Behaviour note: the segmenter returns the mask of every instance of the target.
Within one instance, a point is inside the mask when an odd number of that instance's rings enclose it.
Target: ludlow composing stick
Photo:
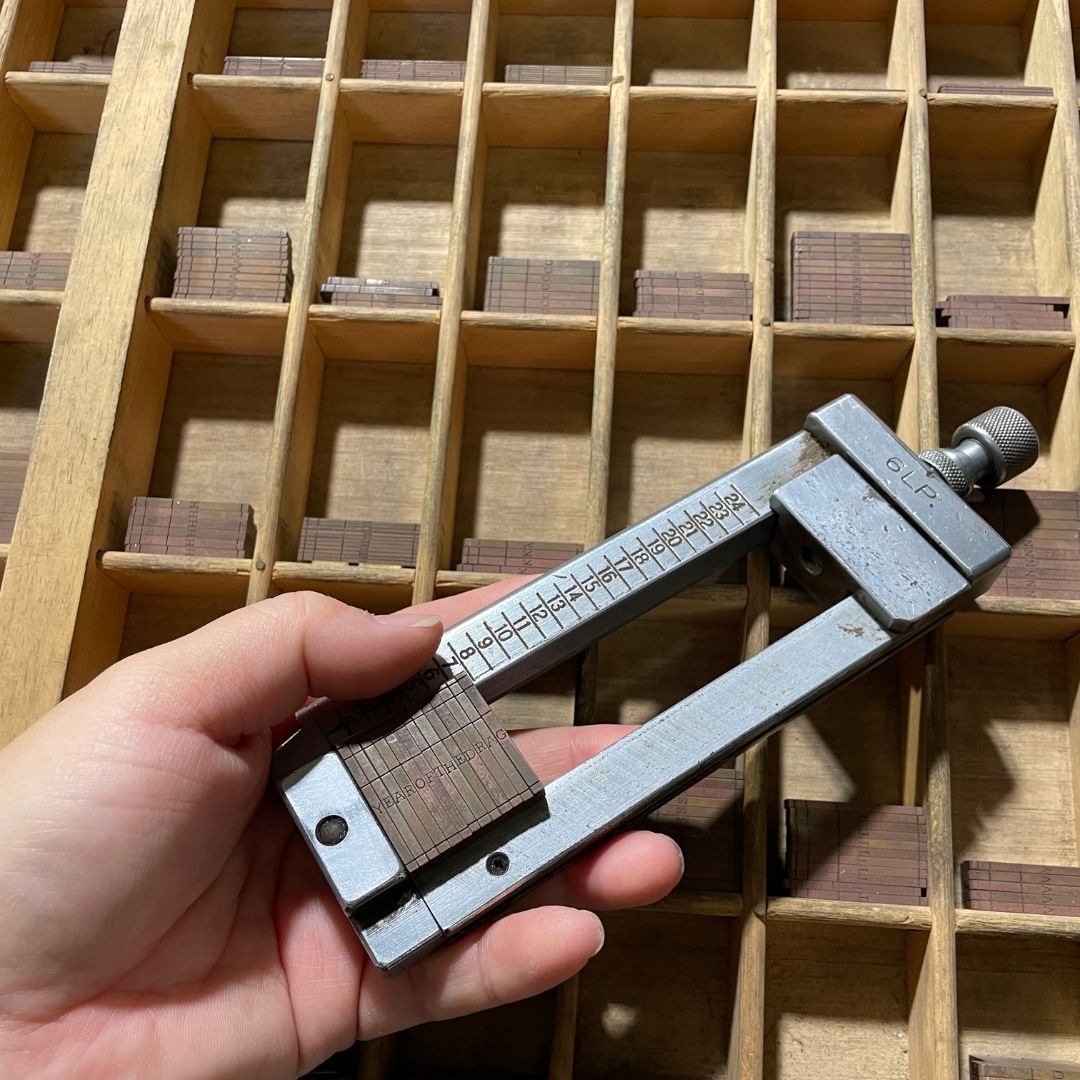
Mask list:
[[[301,727],[276,753],[274,774],[285,801],[375,964],[396,971],[533,885],[611,831],[660,805],[795,715],[940,622],[949,612],[990,586],[1010,548],[954,491],[975,480],[993,485],[1030,467],[1039,453],[1033,427],[1014,409],[994,409],[964,426],[957,448],[931,464],[921,461],[857,399],[846,395],[810,415],[802,432],[446,631],[434,666],[377,702],[318,702],[300,714]],[[833,606],[748,661],[712,682],[499,817],[405,872],[399,831],[424,832],[424,817],[460,815],[485,766],[484,748],[456,757],[445,749],[456,722],[428,706],[441,694],[456,695],[458,683],[491,703],[691,584],[766,542],[815,599]],[[374,760],[385,771],[397,763],[414,781],[374,791],[366,779]],[[432,733],[432,743],[417,746],[414,726],[422,721]],[[409,744],[386,728],[386,718],[399,716]],[[451,793],[448,778],[471,789]]]

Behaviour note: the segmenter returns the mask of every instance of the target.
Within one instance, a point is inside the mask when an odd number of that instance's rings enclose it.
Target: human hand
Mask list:
[[[576,973],[603,946],[603,926],[588,910],[635,906],[657,901],[677,883],[683,865],[677,846],[664,836],[642,832],[619,835],[532,893],[531,905],[466,936],[392,979],[373,967],[275,793],[266,791],[274,727],[314,696],[364,698],[389,690],[424,665],[439,643],[442,618],[448,626],[520,583],[513,582],[379,618],[316,594],[290,594],[232,613],[182,639],[128,658],[60,704],[0,754],[0,1074],[15,1076],[294,1076],[358,1040],[520,999],[553,987]],[[517,744],[545,784],[627,732],[626,728],[597,726],[516,732]]]

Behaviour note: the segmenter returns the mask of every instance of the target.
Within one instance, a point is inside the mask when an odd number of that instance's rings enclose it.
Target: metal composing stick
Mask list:
[[[932,627],[991,584],[1010,548],[953,490],[936,468],[922,461],[857,399],[847,395],[810,414],[802,432],[445,631],[435,662],[396,691],[373,702],[318,702],[299,714],[300,728],[276,752],[274,774],[284,799],[376,966],[396,971],[529,888],[608,833],[655,809],[791,718]],[[816,600],[833,606],[748,661],[710,683],[539,792],[508,738],[474,703],[495,701],[700,579],[715,573],[766,543]],[[1013,409],[994,409],[965,426],[958,446],[943,457],[958,488],[975,479],[991,486],[1029,468],[1039,453],[1033,427]],[[373,779],[395,771],[396,780],[376,792]],[[479,722],[490,737],[468,738]],[[511,807],[493,815],[489,807],[500,800]]]

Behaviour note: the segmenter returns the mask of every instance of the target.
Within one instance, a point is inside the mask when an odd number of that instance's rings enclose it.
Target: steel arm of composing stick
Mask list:
[[[748,663],[729,673],[547,788],[545,796],[407,875],[343,765],[313,722],[279,750],[275,771],[283,797],[377,965],[393,971],[552,871],[597,838],[672,796],[717,765],[935,623],[962,600],[988,586],[1009,548],[856,398],[843,397],[809,416],[807,430],[447,631],[439,651],[454,670],[466,672],[486,700],[495,699],[758,544],[770,542],[815,598],[837,605]],[[333,813],[349,821],[344,841],[319,842],[317,826]],[[328,707],[348,725],[349,708]]]
[[[849,597],[547,786],[543,804],[522,810],[413,877],[410,888],[384,904],[361,908],[350,917],[373,961],[384,970],[397,971],[544,878],[611,831],[658,806],[915,636],[886,630],[853,599]]]

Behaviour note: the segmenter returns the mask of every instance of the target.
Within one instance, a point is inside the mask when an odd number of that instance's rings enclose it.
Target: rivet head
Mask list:
[[[344,840],[348,832],[348,824],[345,819],[337,815],[329,815],[321,820],[316,826],[315,835],[319,843],[325,846],[334,846]]]

